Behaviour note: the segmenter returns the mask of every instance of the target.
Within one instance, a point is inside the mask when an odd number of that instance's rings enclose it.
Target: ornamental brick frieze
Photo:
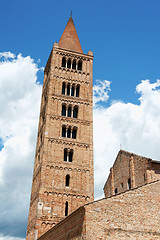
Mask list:
[[[59,48],[59,51],[55,51],[57,52],[55,53],[63,57],[64,57],[68,58],[66,57],[73,58],[76,60],[78,60],[89,61],[93,59],[94,58],[87,55],[86,57],[85,54],[81,55],[83,54],[76,53],[76,54],[69,52],[64,52],[64,49],[62,52]]]
[[[62,170],[76,172],[81,172],[88,173],[91,172],[87,169],[73,168],[66,167],[62,167],[50,165],[49,166],[47,163],[46,168],[53,169]]]
[[[64,71],[69,73],[73,73],[77,74],[77,73],[82,76],[83,75],[88,76],[89,74],[90,73],[86,73],[79,70],[75,70],[66,68],[60,67],[55,66],[56,71],[57,70]]]
[[[86,80],[78,80],[73,78],[69,76],[69,77],[62,76],[60,75],[61,76],[55,75],[53,75],[54,78],[58,78],[63,81],[66,81],[67,83],[74,84],[72,83],[79,84],[84,83],[85,84],[89,84],[90,82]]]
[[[60,144],[62,144],[70,146],[76,146],[82,148],[86,148],[86,149],[90,148],[90,145],[85,143],[76,142],[70,141],[66,139],[64,140],[53,138],[48,138],[48,142]]]
[[[60,96],[56,95],[58,96],[54,95],[52,97],[53,100],[59,99],[58,100],[64,103],[77,104],[81,104],[89,106],[89,102],[82,100],[84,101],[77,99],[79,100],[72,99],[74,100],[69,99],[69,97],[65,95],[65,97],[63,96],[64,97]]]
[[[89,126],[90,124],[90,122],[89,121],[77,120],[70,119],[67,117],[52,116],[51,114],[50,118],[54,120],[59,120],[64,121],[69,123],[78,124],[79,123],[83,125]]]
[[[54,191],[50,192],[52,191],[48,192],[50,191],[46,191],[45,190],[44,195],[48,196],[51,195],[64,196],[68,197],[81,198],[87,200],[91,198],[88,196],[78,194],[78,195],[70,193],[56,192]]]

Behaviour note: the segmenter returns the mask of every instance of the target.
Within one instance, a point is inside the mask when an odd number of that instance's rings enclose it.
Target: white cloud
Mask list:
[[[154,83],[151,84],[149,80],[143,80],[136,88],[137,92],[141,95],[140,99],[140,104],[138,105],[130,103],[125,103],[118,101],[113,102],[111,106],[107,108],[101,108],[101,107],[94,109],[94,144],[95,166],[95,183],[96,197],[100,197],[103,193],[102,189],[107,178],[109,170],[113,163],[120,148],[120,144],[122,149],[136,153],[141,155],[150,157],[154,159],[160,159],[160,149],[159,145],[160,139],[160,87],[160,80],[158,80]],[[99,90],[100,93],[100,87]],[[103,93],[103,87],[102,90]]]
[[[0,240],[25,240],[25,239],[14,237],[9,236],[5,236],[0,234]]]
[[[96,105],[97,107],[98,103],[102,102],[107,101],[109,97],[108,93],[110,90],[110,82],[107,80],[102,81],[100,80],[96,80],[96,84],[93,87],[93,103],[94,107]]]
[[[0,61],[0,113],[0,137],[2,140],[4,146],[0,152],[0,233],[9,235],[7,237],[1,236],[0,239],[11,239],[9,236],[21,237],[25,237],[25,233],[28,213],[29,206],[30,190],[32,178],[33,165],[36,141],[36,134],[38,123],[38,119],[40,104],[41,91],[42,87],[36,83],[37,77],[38,67],[30,57],[24,57],[20,54],[17,56],[9,52],[7,53],[0,53],[0,56],[8,60]]]

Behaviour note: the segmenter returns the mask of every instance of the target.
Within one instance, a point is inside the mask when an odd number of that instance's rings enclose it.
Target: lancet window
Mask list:
[[[65,204],[65,216],[68,216],[68,201],[66,201]]]
[[[73,117],[74,118],[78,118],[78,106],[73,106],[71,105],[67,106],[67,105],[63,103],[62,106],[62,116]]]
[[[66,186],[68,187],[70,184],[70,175],[67,174],[66,176],[65,185]]]
[[[79,97],[80,93],[80,86],[79,84],[75,85],[77,84],[72,84],[68,83],[68,84],[64,82],[62,84],[62,94],[65,95],[76,97]]]
[[[64,161],[67,162],[72,162],[73,160],[73,149],[69,149],[65,148],[64,151]]]
[[[65,137],[75,139],[77,138],[77,127],[65,126],[64,124],[62,127],[62,137]]]
[[[63,57],[62,60],[62,67],[65,68],[69,68],[70,69],[82,71],[82,60],[78,60],[69,58],[68,59],[65,57]]]

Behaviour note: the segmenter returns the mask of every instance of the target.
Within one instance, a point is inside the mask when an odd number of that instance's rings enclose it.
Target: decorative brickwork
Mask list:
[[[34,168],[30,206],[26,239],[29,240],[35,240],[79,207],[89,202],[93,201],[94,196],[93,161],[93,133],[92,98],[92,83],[93,73],[92,69],[93,61],[93,53],[89,51],[87,55],[83,54],[72,18],[70,18],[59,42],[54,44],[44,72],[44,81],[42,95],[38,134]]]

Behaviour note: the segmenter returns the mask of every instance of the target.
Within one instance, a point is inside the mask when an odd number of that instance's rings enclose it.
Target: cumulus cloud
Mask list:
[[[96,80],[96,82],[94,86],[93,87],[93,103],[94,107],[97,106],[100,106],[100,103],[103,102],[107,101],[109,97],[108,93],[111,89],[110,88],[110,81],[106,80],[102,81],[100,80]],[[99,105],[98,104],[99,102]]]
[[[138,105],[131,103],[125,103],[117,101],[113,101],[112,105],[107,108],[101,107],[94,109],[94,133],[95,177],[95,196],[98,197],[103,195],[102,189],[107,178],[109,171],[110,167],[112,166],[118,152],[121,148],[128,151],[155,159],[160,159],[160,146],[159,148],[160,137],[160,80],[158,80],[154,83],[152,83],[148,80],[143,80],[136,88],[136,92],[140,94],[139,103]],[[99,86],[99,92],[101,91]],[[102,90],[103,93],[103,87]]]
[[[39,69],[37,65],[31,57],[24,57],[20,54],[17,56],[9,52],[0,53],[1,60],[0,65],[0,113],[0,137],[3,147],[0,152],[0,232],[1,234],[0,239],[11,239],[13,238],[8,236],[25,237],[26,226],[29,206],[30,190],[31,185],[34,156],[36,141],[36,135],[38,123],[38,119],[40,104],[41,91],[42,87],[37,82],[37,73]]]

